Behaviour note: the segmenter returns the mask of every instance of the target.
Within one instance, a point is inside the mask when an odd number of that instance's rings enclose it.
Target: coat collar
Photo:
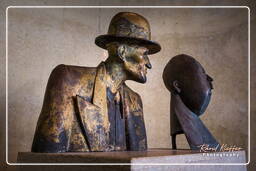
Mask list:
[[[107,99],[106,75],[106,70],[104,62],[102,62],[98,65],[97,70],[95,80],[92,103],[100,108],[102,116],[103,121],[103,127],[107,129],[105,130],[109,133],[110,125],[108,117],[108,112]]]
[[[109,125],[107,99],[107,94],[106,71],[106,67],[104,62],[101,62],[97,67],[97,68],[94,87],[93,92],[92,103],[97,106],[101,109],[102,116],[104,121],[106,121],[108,122],[105,122],[104,127],[108,129],[106,130],[109,130]],[[122,109],[123,109],[123,115],[125,115],[125,107],[123,107],[128,105],[126,103],[125,96],[124,87],[126,86],[125,83],[120,86],[119,91],[118,89],[121,98],[121,102],[123,106]]]

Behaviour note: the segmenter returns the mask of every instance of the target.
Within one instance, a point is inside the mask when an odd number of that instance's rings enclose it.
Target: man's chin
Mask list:
[[[134,79],[134,81],[138,82],[143,84],[147,82],[147,77],[145,76],[146,77],[142,77]]]
[[[147,82],[147,77],[144,77],[140,78],[138,82],[143,84]]]

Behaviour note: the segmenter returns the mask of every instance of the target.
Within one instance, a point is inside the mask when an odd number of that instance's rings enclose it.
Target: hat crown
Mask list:
[[[110,35],[120,36],[125,37],[139,38],[144,39],[151,40],[151,35],[149,22],[142,16],[136,13],[128,12],[121,12],[117,14],[112,18],[112,19],[109,26],[108,33]]]
[[[139,46],[146,47],[148,50],[148,54],[153,54],[158,52],[161,50],[161,46],[157,42],[151,41],[151,34],[149,22],[142,16],[138,14],[131,12],[121,12],[117,14],[112,18],[112,19],[109,26],[108,32],[107,34],[98,36],[95,40],[95,44],[104,49],[107,49],[107,45],[110,43],[115,42],[133,44],[135,44]]]

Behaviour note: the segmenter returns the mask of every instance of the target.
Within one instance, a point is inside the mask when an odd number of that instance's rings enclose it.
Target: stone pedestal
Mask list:
[[[246,171],[246,165],[206,165],[204,164],[211,163],[246,163],[245,151],[227,152],[223,152],[201,153],[197,151],[185,150],[156,149],[151,149],[143,152],[128,151],[120,152],[102,152],[68,153],[42,153],[20,152],[18,155],[17,163],[38,163],[51,164],[53,165],[35,166],[31,166],[23,165],[19,166],[19,170],[22,171],[36,170],[37,171],[54,171],[61,170],[66,171],[70,170],[74,171],[87,170],[108,171],[119,170],[130,170],[134,171],[149,170],[155,171],[156,170],[166,170],[170,171],[174,170],[205,171],[205,170],[210,171],[220,170],[227,171]],[[192,163],[203,163],[204,165],[192,165]],[[60,166],[61,162],[66,166]],[[116,165],[111,165],[112,162]],[[119,165],[118,163],[122,164],[124,165]]]

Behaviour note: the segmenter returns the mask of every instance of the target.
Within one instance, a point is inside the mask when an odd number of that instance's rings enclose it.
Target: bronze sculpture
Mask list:
[[[157,53],[161,48],[159,44],[150,40],[151,36],[150,27],[148,22],[145,18],[138,14],[129,12],[121,12],[113,17],[109,26],[108,34],[99,36],[95,40],[96,45],[107,50],[109,54],[107,60],[101,63],[96,67],[86,67],[62,65],[57,66],[52,72],[48,81],[41,113],[37,125],[32,147],[32,152],[56,152],[79,151],[108,151],[131,150],[147,150],[147,145],[146,132],[144,124],[142,102],[140,96],[125,84],[125,80],[132,80],[145,84],[147,69],[151,69],[151,65],[147,55]]]
[[[174,57],[168,62],[164,69],[163,74],[163,79],[166,87],[171,93],[171,105],[170,103],[171,111],[171,125],[172,147],[173,149],[177,149],[176,144],[176,135],[184,133],[191,149],[195,150],[200,149],[202,145],[206,146],[210,148],[214,148],[218,149],[220,146],[219,144],[208,130],[200,119],[199,116],[204,113],[210,101],[211,96],[213,87],[212,88],[212,83],[213,79],[208,75],[205,72],[204,68],[193,57],[183,54]]]

